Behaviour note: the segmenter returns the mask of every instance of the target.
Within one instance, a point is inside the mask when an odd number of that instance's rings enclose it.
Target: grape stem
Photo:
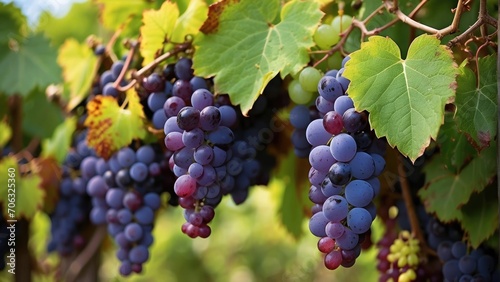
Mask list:
[[[409,185],[404,168],[403,160],[403,156],[399,154],[398,159],[398,175],[399,181],[401,185],[403,198],[406,208],[408,216],[410,221],[410,225],[412,230],[412,235],[419,240],[422,251],[423,251],[429,254],[436,255],[435,251],[428,247],[424,236],[420,226],[415,207],[413,202],[411,193]]]
[[[96,229],[92,237],[89,242],[85,248],[76,258],[70,265],[67,270],[65,274],[65,281],[71,282],[72,281],[76,281],[79,275],[82,270],[89,262],[93,258],[95,254],[99,252],[99,248],[102,242],[106,235],[107,231],[105,227],[101,226]]]
[[[183,52],[192,47],[190,42],[186,42],[175,46],[173,50],[169,52],[165,53],[158,57],[150,63],[137,71],[132,73],[133,78],[131,82],[125,86],[121,87],[121,86],[116,87],[118,91],[124,92],[133,87],[141,78],[144,74],[155,68],[158,64],[179,53]],[[122,71],[123,73],[128,69],[124,67]],[[115,86],[121,82],[117,79]],[[140,43],[137,43],[136,49]],[[127,56],[127,61],[129,58]]]
[[[131,47],[128,54],[123,67],[118,77],[114,83],[112,86],[120,91],[120,84],[122,81],[132,61],[132,59],[136,51],[139,44],[138,42],[133,42],[132,44],[131,42]]]

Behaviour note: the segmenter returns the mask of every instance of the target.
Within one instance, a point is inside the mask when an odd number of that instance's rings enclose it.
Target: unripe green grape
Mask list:
[[[352,17],[347,15],[341,15],[343,16],[338,16],[333,19],[331,25],[336,31],[339,35],[340,34],[346,30],[351,25],[352,21]]]
[[[313,92],[317,91],[318,84],[320,80],[322,77],[322,75],[319,70],[313,67],[307,67],[302,70],[302,71],[299,76],[299,80],[300,84],[305,91]]]
[[[301,86],[299,81],[297,80],[292,80],[288,86],[288,90],[289,96],[292,101],[297,104],[306,104],[312,99],[313,93],[308,91],[305,91]]]
[[[340,40],[339,34],[337,30],[330,25],[325,24],[321,24],[318,28],[315,33],[313,38],[316,44],[320,49],[324,50],[328,50]]]

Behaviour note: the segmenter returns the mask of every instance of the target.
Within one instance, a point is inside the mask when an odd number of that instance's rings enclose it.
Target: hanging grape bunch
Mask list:
[[[354,109],[352,101],[346,93],[349,82],[346,78],[342,77],[343,67],[339,71],[333,70],[326,73],[318,82],[318,91],[320,95],[316,99],[316,105],[320,118],[311,121],[306,130],[306,137],[312,148],[309,154],[309,161],[311,165],[309,176],[311,187],[309,191],[309,197],[314,204],[312,216],[309,223],[309,227],[312,234],[321,238],[318,242],[318,249],[325,254],[324,262],[327,269],[335,269],[340,266],[349,267],[354,264],[361,251],[361,245],[376,216],[376,210],[372,201],[379,192],[380,184],[378,177],[385,167],[384,152],[384,146],[375,137],[369,126],[366,112],[358,112]],[[345,57],[342,66],[348,61],[350,57]]]

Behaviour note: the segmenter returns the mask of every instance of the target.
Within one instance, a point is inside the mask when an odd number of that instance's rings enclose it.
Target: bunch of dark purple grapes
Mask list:
[[[170,168],[177,178],[174,185],[174,190],[179,199],[179,205],[185,209],[184,215],[187,222],[180,229],[190,237],[207,237],[212,233],[209,225],[215,214],[214,208],[220,203],[224,195],[231,195],[237,205],[246,200],[250,186],[268,181],[262,172],[260,158],[265,155],[259,147],[263,142],[251,142],[245,133],[256,127],[248,119],[244,118],[236,107],[231,104],[227,95],[214,96],[208,89],[210,84],[208,80],[193,75],[192,62],[190,58],[180,58],[176,63],[167,65],[161,74],[153,73],[142,81],[142,86],[148,94],[147,104],[151,117],[153,127],[157,129],[163,128],[165,135],[165,147],[173,153],[169,160]],[[259,107],[254,105],[253,116],[259,116],[255,109]]]
[[[354,108],[353,103],[347,94],[348,80],[342,76],[343,69],[328,71],[318,83],[318,91],[320,95],[316,100],[316,107],[319,114],[319,118],[312,120],[306,128],[306,138],[312,148],[309,154],[309,161],[312,166],[309,173],[309,177],[311,185],[309,196],[311,200],[315,204],[309,224],[310,230],[314,235],[320,237],[318,244],[319,250],[326,254],[324,260],[325,266],[329,269],[335,269],[340,266],[349,267],[354,264],[361,251],[361,244],[376,216],[376,209],[372,201],[379,192],[380,184],[378,178],[385,166],[385,143],[375,137],[368,124],[368,117],[366,112],[357,112]]]
[[[142,272],[142,264],[149,259],[149,248],[153,242],[152,234],[155,212],[161,207],[161,194],[166,191],[171,195],[170,204],[177,204],[176,198],[172,190],[174,178],[168,167],[168,159],[170,152],[164,153],[158,145],[144,145],[135,150],[128,147],[123,148],[113,155],[108,162],[103,159],[96,159],[93,164],[94,170],[94,175],[88,183],[87,192],[92,198],[93,207],[90,216],[92,223],[99,225],[106,224],[109,233],[114,239],[118,246],[117,257],[121,262],[119,272],[126,277],[133,272],[138,273]]]
[[[93,162],[97,159],[95,153],[87,145],[85,139],[86,133],[82,132],[75,138],[73,146],[68,153],[62,165],[62,179],[58,188],[59,198],[53,211],[49,216],[51,220],[51,238],[48,244],[48,252],[56,251],[62,255],[69,255],[75,250],[81,249],[85,244],[85,239],[82,233],[84,227],[88,221],[88,217],[91,207],[91,203],[90,199],[86,193],[86,187],[87,183],[94,175],[94,166]]]

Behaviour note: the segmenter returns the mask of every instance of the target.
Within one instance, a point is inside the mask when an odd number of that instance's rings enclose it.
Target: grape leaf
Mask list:
[[[178,19],[176,22],[175,27],[171,36],[171,41],[176,42],[182,42],[185,40],[185,36],[189,34],[195,36],[198,32],[203,23],[207,17],[208,9],[207,5],[204,1],[200,0],[191,0],[187,8]]]
[[[5,172],[0,175],[0,187],[5,187],[0,195],[0,202],[3,203],[3,214],[6,219],[18,219],[22,217],[29,219],[42,207],[45,193],[40,187],[41,178],[36,173],[32,173],[24,177],[20,177],[20,172],[15,158],[11,157],[7,157],[0,161],[0,171]],[[11,174],[15,176],[11,178],[7,172],[13,169],[16,171]],[[16,204],[13,207],[12,203]],[[9,202],[11,206],[9,207]]]
[[[424,169],[426,176],[426,186],[417,193],[426,207],[427,212],[436,213],[436,215],[442,222],[449,222],[453,220],[462,220],[462,215],[460,208],[467,203],[474,192],[481,192],[490,182],[496,173],[496,146],[492,146],[484,151],[469,163],[458,173],[453,173],[445,167],[446,162],[442,154],[436,156],[428,163]]]
[[[488,187],[481,193],[472,195],[468,203],[462,207],[462,217],[461,224],[464,230],[468,234],[469,241],[473,248],[477,248],[480,244],[491,236],[499,227],[498,206],[498,200],[495,187],[494,185]]]
[[[89,34],[94,34],[98,35],[105,34],[102,27],[97,19],[99,16],[99,7],[92,1],[86,1],[81,3],[76,2],[72,4],[70,9],[67,14],[62,17],[58,15],[54,15],[49,11],[45,11],[40,15],[40,19],[36,30],[44,33],[51,41],[56,46],[60,46],[69,38],[74,38],[79,42],[83,42],[88,38]]]
[[[219,2],[225,4],[219,16],[215,13],[210,13],[206,22],[210,22],[212,27],[205,30],[206,34],[199,34],[195,39],[194,44],[196,48],[193,60],[196,75],[208,77],[215,75],[214,86],[216,93],[228,93],[233,104],[241,106],[241,110],[245,114],[250,110],[254,102],[270,80],[280,72],[282,78],[291,73],[297,73],[309,60],[308,49],[314,45],[312,36],[322,16],[318,3],[313,1],[292,1],[285,4],[281,10],[279,20],[280,0],[260,0],[258,1],[227,1]]]
[[[488,146],[490,142],[497,135],[497,111],[498,107],[497,102],[497,75],[496,68],[497,60],[495,54],[485,57],[478,58],[479,76],[479,82],[476,81],[476,76],[472,70],[465,66],[461,68],[461,72],[457,78],[458,85],[455,103],[457,107],[456,117],[459,129],[470,135],[480,148]]]
[[[3,148],[5,144],[9,141],[12,135],[12,131],[11,128],[8,123],[2,120],[1,122],[0,120],[0,148]]]
[[[414,161],[421,155],[430,143],[430,138],[436,139],[440,126],[443,122],[444,106],[447,102],[451,102],[454,98],[455,78],[457,70],[449,49],[439,43],[435,37],[428,35],[421,35],[414,40],[410,46],[406,60],[401,59],[399,47],[390,39],[378,36],[371,36],[368,42],[363,43],[361,49],[351,54],[351,58],[346,65],[344,76],[351,80],[348,91],[349,95],[353,100],[358,111],[367,110],[370,114],[369,119],[371,125],[378,137],[386,136],[389,144],[393,147],[397,147],[400,152]]]
[[[128,145],[136,138],[143,139],[146,135],[146,131],[144,123],[144,113],[137,94],[133,89],[126,92],[128,102],[127,107],[119,106],[117,102],[113,97],[107,96],[97,96],[87,104],[88,117],[85,121],[84,125],[88,127],[87,142],[89,147],[93,148],[99,156],[104,158],[109,159],[113,153],[122,147]]]
[[[146,65],[154,60],[158,52],[161,51],[166,42],[183,42],[187,34],[195,35],[203,23],[208,9],[205,2],[200,0],[190,1],[190,3],[185,12],[179,17],[180,13],[177,4],[169,1],[165,1],[159,10],[148,10],[143,13],[143,24],[140,29],[142,41],[141,40],[140,51],[144,59],[142,65]]]
[[[98,67],[98,60],[91,49],[86,43],[80,44],[74,39],[71,38],[66,40],[59,50],[59,54],[57,60],[58,64],[62,67],[64,80],[69,85],[69,100],[66,108],[69,112],[80,103],[88,94],[92,84],[93,79]]]
[[[12,3],[7,4],[0,3],[0,44],[6,44],[12,38],[18,38],[26,36],[27,30],[27,24],[26,19],[23,15],[20,9]]]
[[[42,141],[42,157],[51,157],[55,159],[58,163],[62,163],[70,147],[72,139],[72,135],[76,128],[76,117],[71,117],[73,118],[68,118],[55,129],[51,138]]]
[[[48,100],[45,94],[44,90],[40,90],[36,88],[24,98],[22,105],[23,115],[22,124],[24,133],[32,137],[45,138],[49,138],[53,133],[56,127],[64,121],[64,117],[59,107],[54,103]]]
[[[146,9],[156,8],[158,5],[154,1],[136,0],[119,1],[113,0],[97,0],[97,2],[101,7],[101,19],[104,26],[111,30],[116,30],[124,24],[123,31],[123,36],[129,36],[131,35],[136,36],[137,31],[141,25],[141,12]]]
[[[438,136],[437,141],[439,145],[441,154],[443,154],[443,159],[448,167],[449,168],[454,168],[457,172],[469,157],[475,155],[475,151],[467,139],[465,135],[459,132],[456,121],[454,118],[452,113],[446,113],[445,116],[444,123],[441,127]]]
[[[0,69],[7,70],[0,77],[0,92],[12,95],[13,94],[27,95],[36,87],[44,88],[52,83],[56,83],[60,81],[60,69],[56,62],[56,50],[51,47],[48,40],[44,38],[40,33],[29,37],[22,42],[10,40],[13,42],[7,46],[0,45]]]
[[[141,37],[142,39],[140,47],[140,51],[143,58],[143,65],[146,65],[153,61],[158,51],[162,49],[163,45],[166,41],[167,35],[172,34],[177,20],[179,16],[179,11],[177,5],[174,3],[167,1],[161,7],[158,11],[154,10],[150,10],[144,11],[142,19],[143,23],[140,29]]]

